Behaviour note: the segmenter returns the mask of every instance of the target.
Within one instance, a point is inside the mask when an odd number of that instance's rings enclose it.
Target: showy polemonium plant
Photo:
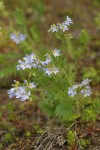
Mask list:
[[[64,42],[61,46],[63,50],[56,49],[56,48],[43,56],[39,56],[34,53],[26,55],[23,59],[18,61],[17,69],[18,71],[20,70],[24,71],[28,79],[23,82],[25,83],[19,83],[17,80],[11,89],[8,92],[10,98],[15,97],[20,99],[24,101],[28,99],[33,99],[34,91],[37,90],[41,93],[41,100],[39,101],[39,105],[46,114],[55,118],[57,118],[62,122],[73,121],[78,118],[82,116],[85,113],[91,112],[92,105],[90,108],[90,96],[92,92],[89,85],[90,81],[89,79],[83,79],[82,83],[78,84],[75,84],[75,75],[73,69],[73,68],[76,69],[75,62],[74,64],[70,62],[69,61],[66,54],[66,49],[64,49]],[[68,30],[70,25],[72,24],[72,20],[67,16],[66,20],[63,22],[56,25],[51,25],[51,27],[49,31],[53,32],[57,32],[61,40],[66,42],[66,40],[62,38],[62,34],[63,34]],[[89,101],[89,106],[88,103],[88,99]],[[64,35],[63,38],[65,37]],[[19,42],[18,40],[17,43]]]
[[[18,44],[25,40],[26,39],[26,35],[25,35],[21,33],[17,34],[13,33],[10,34],[10,39],[12,40],[17,44]]]

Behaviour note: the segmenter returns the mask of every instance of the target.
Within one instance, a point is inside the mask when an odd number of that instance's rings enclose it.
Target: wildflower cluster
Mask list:
[[[56,75],[58,72],[59,74],[59,68],[56,67],[51,65],[50,64],[52,60],[51,56],[48,54],[45,55],[46,57],[45,61],[41,61],[41,60],[37,58],[36,54],[32,53],[33,54],[27,55],[23,58],[23,61],[21,60],[18,61],[19,64],[17,66],[17,70],[23,70],[28,69],[37,68],[41,71],[44,71],[45,75],[51,76],[49,75],[54,74]],[[9,96],[10,98],[14,97],[19,98],[23,101],[29,99],[31,96],[31,91],[29,91],[37,86],[33,83],[35,82],[28,83],[27,79],[26,81],[25,79],[23,86],[20,86],[20,83],[17,81],[16,80],[14,85],[13,85],[14,87],[9,90],[8,91]],[[52,53],[54,56],[55,57],[60,56],[60,50],[55,49]]]
[[[10,34],[10,39],[12,40],[17,44],[18,44],[26,39],[26,35],[25,35],[21,33],[17,34],[13,33]]]
[[[48,54],[44,55],[46,56],[46,60],[44,61],[40,61],[34,53],[33,53],[29,55],[25,55],[27,56],[23,58],[23,61],[21,60],[18,61],[19,64],[17,66],[17,70],[23,69],[22,70],[28,69],[37,68],[40,70],[43,70],[45,73],[46,74],[49,76],[52,74],[57,74],[59,72],[59,68],[55,67],[56,66],[50,67],[47,66],[51,63],[52,59],[50,55]],[[54,56],[55,57],[60,56],[60,50],[55,49],[52,53]]]
[[[51,30],[52,34],[54,32],[59,32],[57,31],[62,30],[64,32],[69,29],[70,24],[72,24],[73,23],[71,19],[70,17],[69,19],[68,15],[65,21],[61,23],[57,23],[57,25],[54,24],[50,26],[52,27],[49,29],[49,33]]]
[[[78,92],[84,96],[85,97],[89,96],[93,93],[92,92],[89,85],[90,81],[88,78],[86,79],[84,79],[81,84],[73,85],[73,86],[68,88],[68,95],[72,97],[78,94]]]
[[[18,61],[19,65],[17,65],[17,70],[23,69],[22,70],[28,69],[35,68],[39,67],[39,60],[37,59],[35,54],[33,53],[29,55],[25,55],[27,56],[23,58],[23,61],[21,60]]]
[[[14,97],[19,98],[22,100],[20,101],[24,101],[30,98],[31,94],[31,90],[35,88],[37,86],[33,83],[35,82],[30,82],[29,84],[27,80],[25,80],[23,86],[19,86],[19,82],[15,80],[14,82],[16,83],[12,86],[14,87],[9,90],[8,91],[9,97],[12,98]]]

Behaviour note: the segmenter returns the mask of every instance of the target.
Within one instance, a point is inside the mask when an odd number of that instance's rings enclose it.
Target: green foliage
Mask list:
[[[76,59],[77,57],[77,60],[81,58],[79,57],[82,57],[83,53],[86,52],[87,48],[88,50],[88,45],[90,42],[90,38],[91,40],[89,33],[88,35],[88,31],[84,29],[85,30],[82,30],[80,34],[76,37],[70,40],[65,41],[67,42],[66,46],[67,50],[68,53],[71,58]]]
[[[81,139],[80,142],[80,144],[83,150],[87,148],[87,147],[90,143],[91,142],[87,139]]]
[[[15,111],[14,110],[14,106],[12,102],[9,102],[7,106],[7,109],[11,112]]]
[[[63,61],[61,59],[58,64],[59,68],[60,66],[60,65],[64,67],[65,66],[65,68],[60,68],[62,73],[53,77],[49,80],[49,78],[44,76],[44,78],[42,75],[43,80],[38,78],[40,80],[41,80],[42,87],[40,88],[44,87],[42,94],[43,98],[39,103],[40,108],[47,114],[51,117],[58,118],[60,122],[66,122],[75,120],[78,116],[79,118],[79,114],[75,113],[75,107],[72,106],[75,106],[75,101],[67,95],[67,89],[68,84],[70,87],[70,82],[73,82],[74,78],[70,73],[70,75],[66,74],[67,70],[66,70],[67,68],[64,64],[68,63],[65,61],[64,60],[62,64],[61,62]],[[52,82],[49,81],[51,80]],[[46,89],[45,87],[46,84]],[[43,85],[44,82],[44,86]],[[66,85],[67,83],[67,87]]]
[[[37,44],[41,45],[42,43],[42,39],[41,34],[36,25],[33,25],[30,29],[30,31],[32,39],[34,39]]]
[[[90,122],[95,122],[97,117],[97,114],[100,114],[100,110],[99,112],[100,108],[100,100],[98,99],[94,99],[96,100],[92,101],[90,105],[85,108],[82,114],[82,119],[87,122],[92,121]]]
[[[43,133],[43,131],[41,127],[37,124],[32,127],[34,128],[36,133],[41,134]]]
[[[45,9],[44,0],[40,1],[42,0],[35,0],[33,3],[32,7],[34,14],[34,18],[37,23],[40,22],[40,21],[44,15],[45,11]]]
[[[15,75],[15,77],[19,75],[20,76],[24,73],[20,72],[17,72],[16,68],[17,62],[14,61],[16,60],[17,61],[19,57],[17,54],[12,52],[13,53],[4,54],[0,54],[0,69],[1,67],[0,72],[0,80],[1,82],[0,87],[1,87],[7,84],[8,82],[9,84],[11,82],[10,78],[8,81],[8,77],[9,79],[12,75],[14,77]],[[9,59],[9,64],[8,62]]]
[[[23,10],[19,9],[14,12],[14,16],[16,20],[16,26],[19,27],[17,28],[21,30],[21,32],[25,32],[26,30],[26,19],[25,19]]]
[[[94,20],[95,23],[97,28],[100,30],[100,13],[98,13]]]
[[[25,134],[27,138],[28,136],[28,139],[31,135],[31,132],[27,130]]]
[[[56,108],[55,113],[58,118],[59,116],[59,119],[65,122],[76,120],[75,119],[79,116],[74,112],[73,107],[74,103],[75,105],[74,101],[70,100],[72,99],[66,99],[68,100],[64,99],[61,101],[60,102]]]
[[[81,138],[77,137],[76,132],[76,131],[69,130],[67,134],[67,138],[68,148],[69,150],[75,148],[73,147],[77,147],[78,145],[79,149],[85,150],[83,149],[85,149],[89,146],[90,142],[89,139]]]
[[[99,83],[100,81],[100,76],[99,78],[100,70],[98,70],[93,66],[89,66],[91,67],[86,68],[88,67],[84,67],[82,71],[84,79],[85,78],[92,78],[90,79],[94,82],[92,83]]]
[[[82,30],[81,33],[81,35],[80,35],[78,40],[80,45],[82,46],[82,50],[84,47],[85,49],[88,44],[90,40],[90,36],[89,36],[87,31],[86,30]]]
[[[76,138],[75,132],[70,130],[69,130],[67,134],[67,138],[68,146],[71,147],[75,144]]]
[[[94,112],[90,107],[90,109],[88,108],[86,109],[84,110],[86,111],[84,111],[82,119],[88,122],[89,121],[95,122],[96,118],[96,114]]]
[[[8,133],[6,133],[4,137],[5,141],[10,142],[14,141],[13,140],[13,138],[12,134]]]
[[[2,15],[6,17],[7,15],[8,17],[8,13],[5,8],[4,3],[3,1],[0,1],[0,17]]]
[[[99,114],[100,113],[99,109],[100,111],[100,99],[98,98],[97,98],[92,102],[91,109],[93,109],[96,114]]]
[[[14,119],[14,106],[12,102],[11,101],[7,104],[6,108],[8,111],[9,115],[9,119]]]

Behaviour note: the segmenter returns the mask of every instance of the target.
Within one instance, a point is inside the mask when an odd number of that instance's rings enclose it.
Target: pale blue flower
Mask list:
[[[75,89],[72,88],[74,87],[69,87],[68,90],[68,95],[72,97],[76,95],[77,94]]]
[[[46,56],[46,60],[44,61],[40,61],[40,62],[42,65],[43,66],[50,64],[52,60],[50,55],[48,54],[44,55]]]
[[[51,68],[44,68],[45,74],[47,74],[49,76],[52,74],[57,74],[59,72],[59,68],[55,67]]]
[[[88,79],[84,79],[82,82],[83,87],[84,85],[88,85],[89,84],[91,80],[87,78]]]
[[[81,93],[84,97],[90,96],[92,93],[92,92],[89,86],[86,86],[86,88],[81,90],[80,94]]]
[[[47,57],[45,63],[48,64],[52,61],[51,57]]]
[[[44,68],[45,74],[47,74],[49,77],[52,73],[52,69],[50,68]]]
[[[17,89],[15,94],[16,98],[20,98],[22,102],[23,101],[24,101],[30,98],[31,94],[31,92],[26,89],[28,88],[19,86],[18,89]]]
[[[26,39],[26,35],[25,35],[21,33],[20,32],[19,37],[20,41],[24,41]]]
[[[73,89],[77,89],[78,87],[78,85],[73,85],[72,87]]]
[[[25,61],[29,61],[33,62],[33,60],[36,60],[37,59],[35,54],[33,53],[29,55],[25,54],[27,55],[23,58]]]
[[[30,84],[28,85],[30,89],[32,89],[36,87],[37,86],[33,83],[35,82],[30,82],[32,83],[28,83]]]
[[[12,89],[8,90],[9,98],[13,98],[15,95],[15,88],[10,88]]]
[[[73,86],[68,88],[68,95],[72,97],[76,95],[77,94],[76,91],[78,86],[77,85],[73,85]]]
[[[55,67],[53,69],[52,67],[52,72],[55,74],[59,73],[59,68]]]
[[[59,27],[63,32],[67,31],[68,30],[68,26],[66,26],[66,25],[62,23]]]
[[[53,52],[52,52],[54,56],[55,57],[60,56],[60,50],[59,50],[55,48]]]
[[[17,65],[17,70],[21,70],[19,69],[25,70],[26,69],[26,65],[25,62],[24,62],[20,60],[18,61],[19,65]]]
[[[66,19],[62,24],[68,26],[73,23],[70,17],[68,15]]]
[[[18,34],[12,33],[10,35],[10,39],[12,40],[17,44],[18,44],[26,39],[26,35],[22,34],[23,33]]]
[[[58,32],[58,28],[59,30],[58,25],[57,27],[54,23],[52,26],[51,24],[51,27],[49,31],[51,31],[53,33],[54,32]]]
[[[42,66],[44,66],[48,64],[46,61],[41,61]]]
[[[36,88],[36,86],[34,82],[27,83],[29,82],[26,80],[24,80],[24,84],[26,87],[31,89]]]

